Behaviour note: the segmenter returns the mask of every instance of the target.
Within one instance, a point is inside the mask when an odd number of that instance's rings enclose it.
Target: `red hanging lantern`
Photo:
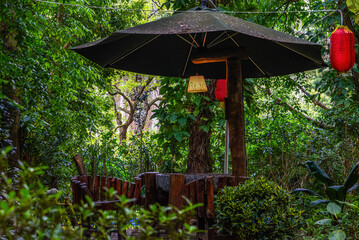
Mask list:
[[[215,95],[216,99],[222,102],[224,102],[224,100],[227,94],[227,86],[226,79],[218,79],[216,84]]]
[[[331,35],[330,40],[331,44],[330,45],[330,58],[332,67],[338,71],[345,72],[352,68],[355,62],[354,35],[352,31],[346,26],[339,26]]]

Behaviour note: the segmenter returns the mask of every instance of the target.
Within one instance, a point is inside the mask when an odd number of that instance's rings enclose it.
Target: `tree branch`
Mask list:
[[[142,86],[141,90],[139,92],[139,96],[141,96],[146,88],[151,82],[154,78],[155,77],[148,77],[148,78],[144,86]],[[136,79],[137,77],[138,76],[140,75],[136,75]]]
[[[297,85],[297,86],[305,95],[309,97],[314,104],[322,108],[322,109],[329,110],[330,110],[329,108],[325,106],[325,105],[315,98],[313,98],[313,96],[307,91],[306,91],[304,87],[298,84]]]
[[[153,99],[148,105],[150,108],[153,104],[154,106],[156,102],[165,99],[163,98],[160,97]]]
[[[288,107],[288,108],[290,111],[295,113],[302,117],[303,117],[313,123],[313,125],[323,129],[332,129],[335,127],[326,124],[310,117],[304,113],[299,111],[289,104],[280,98],[273,95],[269,88],[265,88],[259,85],[258,86],[258,87],[266,92],[268,96],[274,98],[276,104]]]
[[[286,14],[286,18],[285,23],[286,23],[288,15],[286,13],[289,7],[289,6],[292,2],[296,2],[300,0],[288,0],[285,2],[276,9],[275,11],[279,11],[279,9],[281,9],[284,5],[285,7],[285,8],[282,14],[277,18],[272,27],[272,29],[273,29],[280,18],[285,14]]]
[[[131,114],[132,113],[128,110],[121,107],[118,107],[119,109],[127,114]]]
[[[113,86],[115,87],[117,91],[116,94],[118,94],[122,96],[128,103],[131,109],[130,111],[134,111],[134,107],[133,104],[129,98],[115,85]],[[109,94],[111,95],[110,91]]]

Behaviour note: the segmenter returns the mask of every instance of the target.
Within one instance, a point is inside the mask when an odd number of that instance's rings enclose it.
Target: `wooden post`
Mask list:
[[[181,208],[184,204],[184,200],[182,197],[183,193],[184,195],[185,176],[184,174],[171,174],[170,176],[169,195],[169,204],[170,204],[178,208]]]
[[[197,194],[196,187],[196,181],[192,181],[192,182],[186,184],[185,187],[185,196],[192,204],[196,204],[197,203],[197,199],[196,192]]]
[[[236,178],[234,176],[231,176],[227,177],[227,186],[236,186],[237,185],[236,182]]]
[[[101,191],[100,195],[101,193],[100,200],[102,201],[106,200],[106,194],[107,196],[106,189],[106,178],[105,176],[101,176]]]
[[[133,182],[131,182],[128,192],[126,197],[129,198],[133,198],[134,197],[134,193],[136,184]]]
[[[112,180],[113,178],[112,177],[108,177],[107,180],[107,186],[108,192],[112,186]],[[109,198],[105,199],[108,200],[109,200]]]
[[[214,229],[213,229],[215,213],[214,200],[214,181],[213,176],[210,176],[206,178],[207,184],[206,182],[207,188],[207,204],[206,211],[207,217],[206,221],[207,227],[206,225],[207,235],[207,239],[210,240],[214,239],[215,237],[216,230]]]
[[[78,199],[78,194],[79,194],[76,190],[77,178],[71,178],[72,193],[73,197],[73,204],[79,204]]]
[[[117,179],[116,184],[116,189],[118,196],[121,196],[122,194],[122,180],[121,179]]]
[[[134,198],[136,198],[136,204],[140,205],[141,203],[141,186],[142,188],[141,182],[141,178],[137,177],[135,177],[134,180],[136,185],[135,188],[134,194]]]
[[[128,191],[129,183],[128,181],[123,181],[122,184],[122,195],[126,196]]]
[[[82,157],[78,154],[73,157],[73,161],[76,166],[77,170],[80,176],[81,175],[87,175],[87,171],[82,159]]]
[[[213,176],[210,176],[206,178],[207,182],[207,209],[206,207],[207,218],[214,218],[215,213],[214,200],[214,181]]]
[[[205,178],[201,178],[196,181],[197,198],[197,202],[202,204],[204,205],[200,207],[199,206],[197,210],[198,216],[197,221],[198,219],[198,229],[200,230],[204,230],[206,223],[205,225],[206,212],[205,207],[206,209],[205,202]]]
[[[246,169],[246,160],[245,137],[244,112],[243,94],[243,90],[242,69],[241,62],[239,58],[228,58],[226,63],[227,71],[227,87],[226,110],[225,108],[229,131],[229,141],[231,153],[232,163],[232,175],[237,176],[247,176]]]
[[[99,192],[100,186],[100,177],[98,174],[95,178],[94,191],[94,201],[100,200],[99,199],[99,194],[100,190]]]
[[[156,177],[157,173],[151,172],[146,172],[145,175],[145,208],[148,209],[149,207],[149,205],[154,204],[156,199],[155,200],[156,192]]]
[[[92,194],[93,197],[94,188],[93,181],[93,177],[91,176],[87,176],[87,180],[88,186]]]
[[[226,186],[227,186],[227,176],[219,176],[218,179],[217,187],[217,191],[218,191]]]

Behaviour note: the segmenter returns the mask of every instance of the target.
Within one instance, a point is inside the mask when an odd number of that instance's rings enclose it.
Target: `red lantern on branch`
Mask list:
[[[332,67],[338,71],[343,72],[350,70],[353,66],[355,62],[354,35],[352,31],[346,26],[340,26],[331,34],[330,41],[330,58]]]
[[[224,100],[227,94],[227,86],[226,79],[218,79],[216,84],[215,95],[216,99],[222,102],[224,102]]]

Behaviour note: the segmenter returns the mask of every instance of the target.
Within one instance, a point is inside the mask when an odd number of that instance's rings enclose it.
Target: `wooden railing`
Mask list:
[[[157,172],[148,172],[137,175],[134,179],[134,182],[130,183],[115,177],[110,177],[96,176],[93,180],[93,176],[76,176],[71,179],[73,198],[73,204],[80,204],[82,201],[87,202],[85,196],[88,195],[95,204],[96,208],[107,210],[116,210],[116,203],[120,201],[118,195],[123,195],[134,200],[129,203],[134,204],[142,205],[146,208],[157,202],[163,205],[172,205],[178,208],[184,208],[187,204],[184,197],[191,201],[193,204],[200,203],[203,205],[197,208],[196,218],[198,228],[203,230],[206,229],[208,234],[212,234],[210,228],[214,222],[215,214],[215,207],[214,202],[215,194],[222,188],[226,186],[234,186],[244,182],[248,178],[242,177],[236,177],[228,175],[216,176],[215,178],[211,175],[200,177],[199,179],[186,183],[186,175],[182,174],[170,174],[168,191],[164,190],[156,184],[156,178]],[[107,190],[111,188],[117,191],[117,195],[110,197]],[[143,197],[141,193],[144,187],[145,193]]]
[[[77,176],[72,178],[71,177],[71,182],[73,198],[73,204],[81,205],[81,201],[87,203],[86,195],[90,197],[95,204],[96,208],[106,210],[115,209],[115,203],[121,201],[115,196],[110,197],[108,193],[108,189],[112,188],[117,191],[117,196],[124,195],[128,198],[134,198],[135,183],[128,184],[130,183],[114,177],[97,176],[94,178],[91,176]]]

